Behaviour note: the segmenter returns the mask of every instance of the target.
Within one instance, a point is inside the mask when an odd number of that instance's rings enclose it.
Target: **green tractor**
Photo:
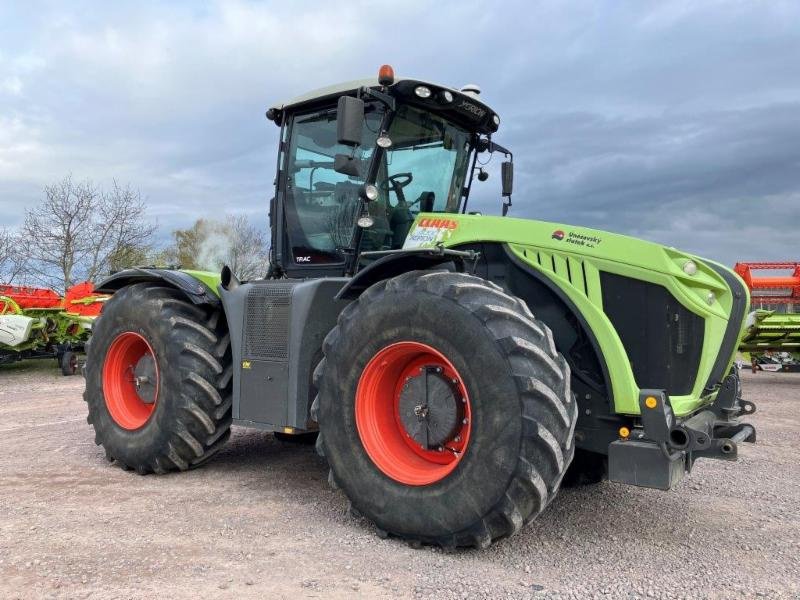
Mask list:
[[[755,441],[755,429],[738,419],[756,408],[742,397],[732,363],[750,297],[740,278],[722,265],[663,246],[598,230],[504,217],[511,203],[513,162],[502,163],[503,216],[485,216],[466,209],[474,179],[486,179],[479,166],[489,153],[512,154],[492,139],[501,121],[473,87],[458,89],[397,77],[385,66],[376,79],[350,82],[320,90],[268,109],[266,117],[281,129],[274,200],[270,204],[271,265],[264,279],[240,283],[227,267],[220,274],[141,267],[116,273],[97,287],[112,296],[95,326],[85,373],[89,420],[110,461],[142,474],[191,469],[208,461],[227,440],[232,425],[259,428],[284,437],[317,435],[317,449],[330,465],[329,483],[345,492],[354,510],[371,520],[381,534],[444,547],[485,546],[520,529],[547,508],[562,484],[610,481],[662,489],[674,487],[699,457],[736,460],[738,443]]]

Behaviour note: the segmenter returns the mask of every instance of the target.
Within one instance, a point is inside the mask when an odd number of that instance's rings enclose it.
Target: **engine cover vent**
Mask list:
[[[242,358],[284,362],[288,361],[288,333],[292,291],[294,284],[281,284],[271,283],[255,286],[249,291],[246,301],[246,312],[243,327],[244,353]]]

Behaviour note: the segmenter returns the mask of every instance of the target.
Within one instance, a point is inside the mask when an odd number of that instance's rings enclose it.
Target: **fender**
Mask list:
[[[337,294],[335,299],[355,299],[370,286],[380,281],[394,277],[413,270],[425,270],[451,262],[457,272],[464,272],[464,261],[476,261],[479,255],[471,250],[467,251],[454,250],[442,248],[428,249],[394,250],[367,252],[360,254],[365,258],[375,258],[378,259],[359,270]]]
[[[99,283],[95,288],[97,292],[112,294],[127,286],[144,282],[163,283],[181,291],[195,304],[217,306],[221,303],[219,295],[216,288],[220,281],[220,276],[210,272],[136,267],[123,270],[113,274]]]

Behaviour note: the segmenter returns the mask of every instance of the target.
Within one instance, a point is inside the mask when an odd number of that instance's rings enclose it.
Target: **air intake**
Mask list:
[[[293,284],[276,284],[272,283],[268,285],[254,286],[249,290],[246,302],[246,312],[243,328],[244,349],[243,358],[284,362],[288,359],[288,333],[291,299]]]

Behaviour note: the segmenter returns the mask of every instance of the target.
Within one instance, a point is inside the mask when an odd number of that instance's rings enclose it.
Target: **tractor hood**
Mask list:
[[[692,292],[686,299],[693,305],[688,307],[703,314],[710,312],[726,319],[731,307],[725,296],[731,292],[719,269],[741,281],[732,270],[711,261],[666,246],[627,236],[594,229],[542,221],[493,216],[431,213],[421,213],[415,220],[404,244],[404,249],[434,247],[440,244],[446,247],[492,242],[506,244],[516,253],[524,256],[527,262],[539,263],[545,256],[551,262],[558,257],[571,257],[598,268],[637,278],[640,270],[667,276]],[[709,292],[718,295],[714,302],[709,302]],[[696,272],[685,265],[692,261],[696,266]]]
[[[580,312],[597,336],[604,357],[608,360],[617,411],[633,414],[637,412],[638,389],[633,386],[632,364],[643,364],[642,356],[649,348],[633,348],[633,342],[647,334],[648,326],[661,331],[661,304],[654,304],[656,297],[670,304],[673,299],[684,308],[684,322],[692,319],[692,314],[700,317],[696,342],[680,342],[681,349],[705,349],[688,365],[697,372],[690,390],[687,385],[671,398],[676,414],[686,414],[711,401],[715,389],[729,369],[742,328],[749,298],[746,286],[733,271],[714,262],[668,247],[622,235],[587,228],[540,221],[477,215],[423,213],[417,216],[405,241],[404,249],[444,247],[487,251],[478,260],[489,260],[488,244],[501,244],[510,258],[548,280]],[[643,321],[647,314],[654,320],[650,326]],[[631,373],[627,378],[617,375],[625,372]],[[642,328],[630,326],[641,321]]]

